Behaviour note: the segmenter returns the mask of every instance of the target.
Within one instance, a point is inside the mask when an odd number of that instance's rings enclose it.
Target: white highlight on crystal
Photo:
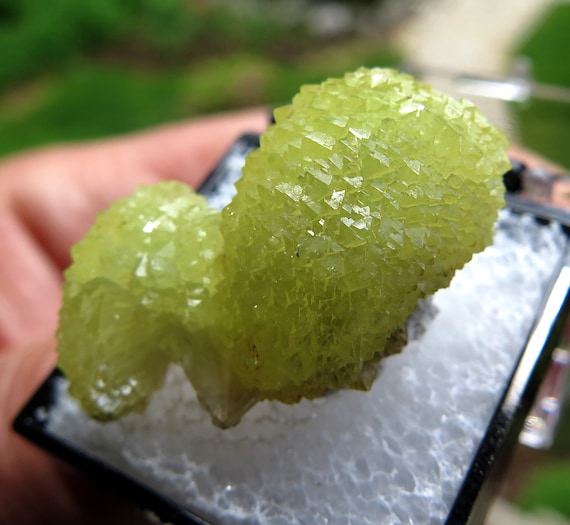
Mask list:
[[[149,233],[153,232],[157,224],[156,221],[148,221],[143,228],[143,232],[148,233]]]

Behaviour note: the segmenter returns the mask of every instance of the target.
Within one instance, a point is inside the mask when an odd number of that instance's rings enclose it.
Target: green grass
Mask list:
[[[516,55],[526,56],[532,60],[534,81],[570,87],[570,69],[567,64],[570,53],[570,4],[560,4],[553,8],[540,26],[520,48],[516,50]],[[533,99],[528,104],[514,108],[520,124],[521,137],[524,144],[570,169],[570,148],[568,148],[568,138],[570,134],[570,104]]]
[[[278,63],[260,56],[241,52],[207,60],[184,67],[148,68],[121,67],[97,63],[79,62],[50,77],[43,77],[29,84],[28,89],[19,87],[0,98],[0,155],[53,142],[82,140],[125,133],[161,123],[219,111],[256,105],[277,105],[289,101],[303,83],[320,81],[329,76],[340,75],[345,71],[363,65],[396,65],[399,57],[389,50],[355,46],[343,52],[325,51],[302,57],[297,61]],[[329,60],[326,53],[333,53],[336,61]]]
[[[559,164],[570,169],[570,150],[568,146],[570,134],[570,104],[533,98],[522,106],[517,106],[513,108],[519,124],[519,132],[523,143],[527,146]]]
[[[290,26],[273,17],[239,13],[186,0],[52,0],[0,0],[0,95],[0,155],[47,143],[87,139],[127,132],[201,113],[266,102],[270,71],[264,58],[266,50],[292,40],[307,46],[306,35],[301,28]]]
[[[533,62],[533,76],[537,81],[566,86],[570,86],[570,69],[567,64],[570,50],[570,3],[556,5],[552,8],[540,26],[520,48],[518,54],[531,58]]]
[[[316,82],[362,65],[396,65],[400,60],[383,42],[326,42],[308,34],[303,27],[263,12],[255,13],[236,11],[187,0],[52,0],[0,0],[0,49],[5,50],[0,55],[0,155],[49,143],[81,140],[125,133],[169,121],[191,117],[195,115],[255,105],[274,105],[288,102],[303,83]]]
[[[564,516],[570,518],[570,462],[546,466],[537,471],[529,483],[520,496],[519,503],[523,509],[531,511],[542,509],[549,509],[554,510]]]
[[[190,57],[203,56],[218,52],[217,46],[230,45],[232,50],[261,49],[275,39],[292,29],[278,19],[250,14],[244,15],[219,7],[205,7],[192,0],[54,0],[0,0],[0,74],[0,90],[9,88],[15,83],[32,79],[40,74],[59,70],[78,58],[109,52],[163,64],[182,64]]]
[[[9,103],[17,95],[7,96],[0,112],[0,154],[51,142],[80,140],[122,133],[168,120],[182,117],[181,101],[183,96],[183,83],[177,74],[171,73],[155,76],[141,73],[127,72],[118,69],[83,66],[67,73],[56,79],[44,81],[45,86],[22,106]]]

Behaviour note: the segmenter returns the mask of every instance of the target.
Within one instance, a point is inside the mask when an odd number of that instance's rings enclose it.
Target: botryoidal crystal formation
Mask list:
[[[144,188],[102,213],[84,240],[72,249],[74,263],[67,272],[59,332],[59,364],[70,381],[70,390],[88,412],[98,419],[110,420],[132,410],[143,410],[152,392],[161,386],[168,364],[180,364],[216,425],[233,426],[254,403],[267,398],[289,403],[322,395],[328,389],[349,388],[368,389],[375,378],[378,360],[404,346],[403,328],[419,300],[448,285],[456,270],[491,242],[498,210],[503,204],[502,174],[509,169],[506,138],[467,101],[457,101],[395,70],[362,68],[341,78],[303,87],[291,105],[275,110],[275,122],[262,137],[260,148],[248,155],[234,200],[220,213],[209,209],[205,199],[175,181]]]

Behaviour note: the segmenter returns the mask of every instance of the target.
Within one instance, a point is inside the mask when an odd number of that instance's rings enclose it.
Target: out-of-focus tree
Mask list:
[[[282,33],[277,20],[251,15],[238,18],[221,7],[204,7],[198,2],[178,0],[0,0],[0,91],[13,84],[85,57],[94,53],[104,53],[135,62],[141,59],[163,65],[170,65],[217,52],[223,46],[233,50],[261,48],[277,33]]]

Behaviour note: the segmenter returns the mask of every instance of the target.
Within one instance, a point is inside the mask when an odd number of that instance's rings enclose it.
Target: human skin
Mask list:
[[[193,121],[126,137],[82,145],[61,146],[15,156],[0,163],[0,524],[17,523],[21,525],[83,523],[127,524],[146,522],[130,505],[87,479],[79,472],[31,445],[12,431],[11,424],[15,416],[55,365],[57,348],[53,339],[61,297],[62,271],[70,264],[69,248],[84,236],[97,214],[115,200],[132,193],[136,186],[168,179],[181,180],[196,187],[237,137],[245,132],[261,132],[267,124],[267,110],[259,109]]]
[[[84,236],[98,213],[112,202],[129,194],[140,184],[152,184],[166,179],[179,180],[197,187],[233,142],[244,132],[261,132],[267,126],[268,114],[264,108],[217,116],[169,126],[126,137],[81,145],[60,146],[14,156],[0,163],[0,523],[41,524],[141,523],[146,522],[129,504],[88,480],[78,471],[41,451],[14,433],[10,426],[17,413],[57,362],[54,335],[61,299],[62,272],[70,263],[70,247]]]

